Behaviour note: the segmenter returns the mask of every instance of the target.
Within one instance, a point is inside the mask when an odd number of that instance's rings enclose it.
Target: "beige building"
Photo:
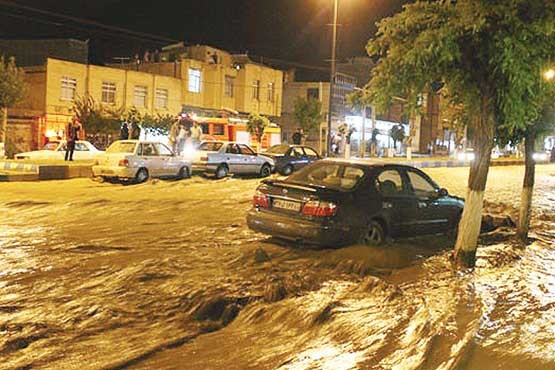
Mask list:
[[[245,55],[234,55],[219,49],[204,45],[186,46],[182,43],[164,47],[157,60],[148,62],[138,61],[126,64],[113,64],[112,67],[164,75],[177,78],[183,81],[183,110],[202,110],[206,114],[216,115],[223,110],[234,111],[241,113],[257,113],[277,118],[281,114],[283,85],[283,72],[259,63],[255,63]]]
[[[107,109],[119,110],[135,108],[144,113],[157,114],[178,114],[182,112],[194,112],[201,116],[219,117],[228,113],[257,113],[272,117],[280,116],[282,103],[283,75],[281,71],[253,62],[245,55],[234,56],[224,51],[207,46],[185,46],[179,44],[167,46],[159,56],[161,62],[118,64],[105,67],[71,62],[48,58],[43,66],[24,67],[26,81],[29,87],[27,96],[21,104],[10,110],[8,133],[14,152],[24,151],[41,147],[46,138],[58,134],[72,118],[72,108],[75,98],[88,95]]]

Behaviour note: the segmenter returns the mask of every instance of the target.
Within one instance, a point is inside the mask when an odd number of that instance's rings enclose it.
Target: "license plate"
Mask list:
[[[272,203],[274,208],[278,208],[286,210],[293,211],[297,212],[300,211],[301,205],[301,203],[292,201],[288,201],[279,199],[274,199],[273,203]]]

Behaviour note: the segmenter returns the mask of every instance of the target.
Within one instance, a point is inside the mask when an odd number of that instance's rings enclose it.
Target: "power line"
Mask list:
[[[0,4],[9,7],[30,12],[36,13],[47,16],[67,20],[69,21],[87,25],[101,29],[108,30],[121,36],[121,32],[142,40],[147,39],[153,41],[167,43],[174,43],[179,42],[178,40],[156,35],[127,29],[120,27],[107,25],[99,22],[79,17],[71,16],[41,9],[17,4],[11,1],[0,0]]]

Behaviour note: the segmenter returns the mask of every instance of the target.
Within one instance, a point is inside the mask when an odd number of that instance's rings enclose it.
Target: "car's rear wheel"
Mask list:
[[[218,179],[220,179],[228,176],[229,172],[227,165],[223,164],[222,164],[216,169],[215,176]]]
[[[287,165],[281,170],[281,174],[285,176],[289,176],[293,171],[293,167],[291,165]]]
[[[380,245],[384,243],[385,239],[385,232],[384,228],[381,223],[373,219],[369,224],[367,228],[364,232],[361,238],[361,243],[367,245]]]
[[[271,175],[271,168],[269,164],[267,163],[266,163],[262,165],[259,175],[261,176],[259,177],[267,177]]]
[[[135,182],[138,183],[142,183],[148,180],[149,176],[148,170],[145,168],[140,168],[137,172],[135,178]]]
[[[185,179],[190,177],[190,172],[188,168],[188,167],[185,166],[181,168],[180,169],[178,173],[177,178],[178,180]]]

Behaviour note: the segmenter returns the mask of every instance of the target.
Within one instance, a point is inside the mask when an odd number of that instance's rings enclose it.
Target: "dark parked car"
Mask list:
[[[319,155],[315,150],[310,147],[301,145],[286,145],[284,144],[272,146],[263,154],[274,159],[276,172],[281,174],[287,176],[310,163],[311,163],[320,159]]]
[[[248,212],[247,219],[248,226],[255,231],[286,239],[325,246],[335,246],[358,243],[379,245],[388,237],[408,237],[426,234],[447,233],[456,229],[464,206],[464,199],[450,195],[420,170],[409,166],[389,164],[379,164],[342,160],[322,160],[308,166],[284,180],[265,180],[258,188],[253,199],[253,208]]]

